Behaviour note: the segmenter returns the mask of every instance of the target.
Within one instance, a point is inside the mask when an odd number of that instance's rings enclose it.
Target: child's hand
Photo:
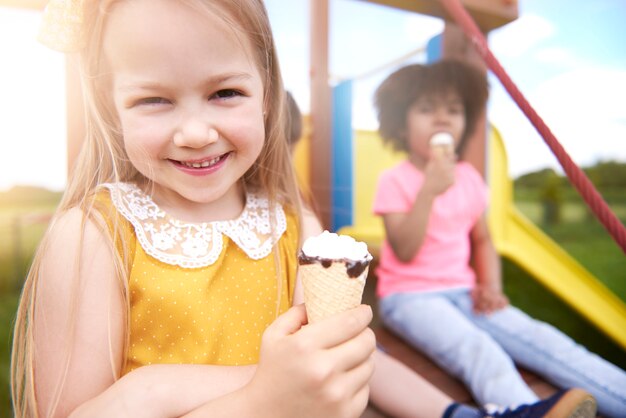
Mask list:
[[[425,179],[423,189],[429,192],[434,196],[440,195],[455,183],[455,175],[456,157],[443,155],[439,158],[431,158],[426,165],[424,172]]]
[[[306,327],[306,313],[303,305],[297,305],[279,317],[264,333],[258,368],[250,386],[260,404],[266,406],[272,417],[358,417],[366,407],[369,395],[368,383],[373,371],[372,354],[375,350],[375,336],[368,326],[372,316],[371,308],[363,305]]]
[[[500,289],[492,286],[477,284],[472,291],[473,307],[474,313],[479,314],[490,314],[507,306],[509,303],[508,299]]]

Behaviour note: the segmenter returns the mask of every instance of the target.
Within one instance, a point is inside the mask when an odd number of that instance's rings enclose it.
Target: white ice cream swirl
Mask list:
[[[431,137],[430,141],[430,145],[433,146],[437,146],[452,145],[454,142],[453,136],[450,133],[446,132],[438,132]]]
[[[322,259],[339,260],[344,259],[358,261],[366,259],[371,259],[371,255],[368,251],[367,246],[364,242],[360,242],[349,236],[345,235],[340,235],[324,230],[321,234],[307,238],[303,244],[302,251],[307,257],[317,257]]]

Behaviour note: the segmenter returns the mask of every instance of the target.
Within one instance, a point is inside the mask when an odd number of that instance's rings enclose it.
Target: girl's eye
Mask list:
[[[159,97],[147,97],[149,98],[144,98],[137,101],[136,104],[139,105],[149,105],[166,104],[170,103],[170,101],[166,99]]]
[[[428,113],[432,111],[434,107],[428,104],[424,103],[425,104],[419,104],[417,107],[418,111],[422,113]]]
[[[216,92],[214,96],[219,99],[226,99],[236,97],[242,95],[242,93],[236,90],[232,89],[223,89]]]

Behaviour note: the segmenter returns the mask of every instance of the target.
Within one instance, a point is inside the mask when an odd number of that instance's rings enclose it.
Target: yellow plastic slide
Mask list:
[[[533,277],[566,302],[622,347],[626,350],[626,305],[581,265],[518,211],[513,204],[512,183],[508,175],[507,158],[502,138],[498,131],[492,126],[489,142],[489,182],[491,198],[489,213],[490,228],[497,251],[523,268]]]
[[[489,139],[488,178],[491,199],[489,211],[489,223],[496,250],[528,272],[533,277],[566,302],[617,343],[626,350],[626,305],[590,273],[519,212],[513,204],[512,183],[508,175],[507,159],[503,141],[498,131],[492,126]],[[366,242],[375,255],[378,251],[384,232],[381,220],[370,213],[379,172],[399,161],[404,156],[394,153],[384,146],[376,132],[358,131],[355,136],[354,153],[354,204],[353,225],[341,229],[339,233],[351,235],[357,239]]]

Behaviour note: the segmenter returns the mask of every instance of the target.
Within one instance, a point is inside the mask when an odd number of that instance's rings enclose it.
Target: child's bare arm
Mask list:
[[[448,189],[454,182],[455,158],[451,156],[437,159],[431,159],[424,169],[424,183],[418,192],[413,205],[407,213],[390,213],[383,216],[386,236],[396,256],[400,261],[409,262],[417,254],[424,240],[431,211],[435,198]]]
[[[473,228],[471,232],[472,256],[477,278],[477,282],[472,294],[475,312],[482,313],[489,313],[502,308],[508,305],[508,299],[503,292],[501,274],[501,265],[499,256],[495,250],[488,227],[486,216],[482,215]]]
[[[93,398],[113,384],[116,371],[120,369],[123,356],[124,326],[124,305],[120,284],[116,282],[112,254],[103,235],[93,222],[86,222],[83,235],[81,240],[81,225],[84,213],[77,209],[72,209],[57,220],[51,230],[51,236],[42,261],[35,297],[33,329],[34,337],[33,353],[36,394],[40,413],[46,417],[52,409],[56,410],[55,417],[64,417],[86,400]]]
[[[432,205],[435,196],[418,196],[416,201],[411,210],[407,213],[390,213],[383,215],[383,221],[385,229],[385,235],[396,257],[401,261],[408,262],[413,258],[420,248],[424,239]]]
[[[407,418],[438,418],[442,416],[445,410],[453,401],[449,396],[442,392],[421,376],[399,361],[378,349],[374,356],[375,364],[375,371],[370,382],[370,400],[383,412],[389,416]]]
[[[93,418],[104,417],[147,417],[162,418],[179,417],[210,401],[232,394],[245,386],[253,376],[256,366],[225,366],[161,364],[141,367],[124,376],[100,394],[79,406],[72,414],[72,418],[88,417]]]

